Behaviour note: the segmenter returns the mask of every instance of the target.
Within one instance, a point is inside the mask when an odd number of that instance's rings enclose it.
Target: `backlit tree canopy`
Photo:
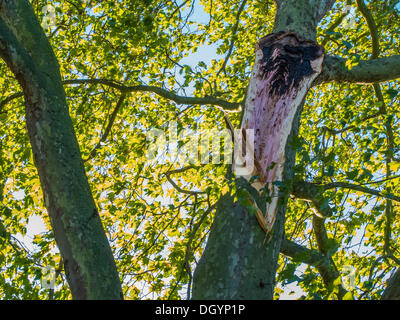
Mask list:
[[[274,299],[287,298],[293,289],[298,299],[363,299],[400,298],[399,264],[400,140],[399,86],[400,70],[400,4],[395,0],[320,1],[328,6],[321,9],[314,0],[297,1],[301,7],[323,12],[321,22],[313,29],[290,30],[297,23],[296,6],[290,6],[291,0],[175,0],[126,0],[4,1],[0,5],[0,73],[0,298],[8,299],[71,299],[72,295],[52,226],[57,224],[57,215],[52,223],[47,212],[56,206],[47,194],[64,193],[63,203],[73,211],[86,207],[84,194],[88,194],[87,210],[100,218],[112,251],[125,299],[190,299],[194,280],[193,274],[204,251],[219,199],[229,194],[254,216],[247,192],[232,186],[229,164],[219,161],[181,161],[163,144],[154,158],[149,157],[149,150],[156,145],[155,129],[168,135],[175,132],[180,140],[174,148],[181,149],[190,137],[203,130],[221,131],[240,126],[258,39],[277,31],[292,31],[323,46],[325,56],[321,71],[305,98],[298,131],[287,142],[296,153],[290,181],[275,181],[275,186],[290,193],[284,218],[284,236],[281,241],[273,295]],[[90,188],[81,182],[82,190],[67,190],[48,173],[47,186],[42,186],[38,174],[42,142],[34,141],[34,134],[54,134],[46,121],[62,132],[65,123],[57,116],[52,117],[52,105],[61,105],[62,87],[57,86],[58,67],[69,113]],[[47,265],[56,268],[56,285],[54,290],[42,289],[42,271]],[[75,177],[63,162],[44,159],[44,171],[57,162],[65,180]],[[42,99],[49,105],[49,121],[29,107]],[[35,86],[21,84],[30,76],[45,95],[28,99]],[[72,137],[71,154],[65,154],[63,159],[77,161],[76,171],[81,172]],[[43,230],[27,232],[28,221],[44,222]],[[293,20],[275,21],[279,9]],[[31,119],[43,120],[40,128],[30,124]],[[112,266],[97,265],[98,270],[114,270]],[[79,242],[88,241],[86,230]],[[47,40],[56,57],[50,56]],[[24,20],[23,26],[16,27],[19,18]],[[80,199],[72,205],[69,196]],[[38,150],[34,161],[32,145]],[[91,230],[102,229],[99,222]]]

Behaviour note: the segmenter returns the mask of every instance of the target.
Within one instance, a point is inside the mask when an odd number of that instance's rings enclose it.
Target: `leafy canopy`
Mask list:
[[[194,267],[202,253],[213,216],[213,208],[220,195],[227,191],[226,165],[194,163],[183,171],[172,172],[184,166],[165,156],[164,162],[149,161],[145,154],[151,143],[145,135],[155,128],[168,132],[169,124],[177,120],[179,129],[225,129],[224,113],[216,106],[179,104],[150,92],[124,92],[108,85],[88,81],[83,84],[66,84],[65,89],[70,111],[95,200],[112,247],[127,299],[179,299],[188,297]],[[272,31],[275,9],[272,1],[228,1],[214,0],[186,1],[70,0],[54,3],[57,24],[47,29],[46,33],[58,59],[64,80],[85,79],[107,79],[128,86],[144,84],[160,87],[184,96],[204,97],[211,96],[242,104],[250,75],[256,41]],[[372,86],[338,83],[323,84],[313,88],[308,95],[297,140],[296,179],[319,183],[347,182],[397,194],[400,163],[394,159],[398,151],[399,137],[394,133],[393,149],[388,151],[387,122],[395,133],[399,132],[398,80],[381,84],[384,101],[378,100]],[[40,287],[41,267],[54,266],[59,272],[54,299],[71,298],[44,205],[38,177],[25,128],[23,97],[5,100],[21,90],[6,65],[1,63],[0,89],[4,97],[0,105],[0,271],[0,296],[4,299],[46,299],[50,292]],[[363,192],[342,188],[332,188],[323,193],[334,213],[325,223],[329,239],[328,250],[339,270],[351,265],[356,271],[355,287],[351,290],[356,298],[379,298],[395,263],[390,259],[383,258],[387,241],[393,253],[399,255],[397,243],[400,229],[396,203]],[[345,1],[338,1],[318,29],[318,41],[324,44],[327,54],[348,58],[348,68],[371,56],[371,35],[365,20],[353,4],[355,23],[351,26],[341,23]],[[316,269],[281,255],[276,294],[277,299],[289,283],[297,283],[307,299],[331,297]],[[375,1],[368,4],[378,27],[382,56],[398,55],[399,31],[399,11],[394,1]],[[285,231],[288,239],[313,249],[318,247],[312,229],[313,209],[308,202],[294,198],[289,201]],[[36,215],[43,219],[47,231],[25,238],[28,220]],[[43,19],[42,9],[48,2],[40,0],[31,0],[39,20]],[[392,206],[390,240],[385,239],[387,232],[388,206]],[[228,115],[234,126],[239,126],[240,112],[233,112]],[[386,105],[387,113],[381,114],[382,105]],[[394,156],[388,161],[388,152]]]

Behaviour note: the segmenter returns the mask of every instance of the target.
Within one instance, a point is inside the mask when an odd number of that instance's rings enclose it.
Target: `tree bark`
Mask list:
[[[383,82],[393,80],[400,77],[400,55],[393,55],[395,56],[384,57],[368,60],[362,60],[358,62],[358,64],[350,69],[346,65],[346,61],[344,58],[329,56],[324,59],[323,71],[320,76],[316,79],[315,84],[334,81],[342,83],[348,83],[371,84],[377,82]]]
[[[392,277],[388,280],[386,289],[385,290],[383,294],[381,299],[384,300],[400,300],[400,268],[398,268]]]
[[[242,123],[242,129],[253,129],[255,133],[254,153],[255,169],[250,176],[233,181],[235,189],[246,189],[255,204],[265,216],[265,223],[261,229],[249,206],[235,200],[234,196],[227,194],[221,198],[216,209],[215,218],[205,250],[194,273],[192,299],[272,299],[275,285],[275,277],[280,248],[284,233],[285,211],[292,178],[296,151],[291,146],[292,137],[297,135],[304,99],[313,81],[321,71],[323,52],[315,42],[317,24],[335,2],[331,0],[320,1],[312,0],[299,1],[293,0],[277,0],[277,11],[275,22],[274,33],[261,39],[257,45],[255,62],[248,90]],[[284,188],[277,188],[271,183],[282,180]],[[264,187],[268,186],[269,193],[262,197]]]
[[[26,124],[32,148],[34,161],[38,171],[43,192],[45,204],[49,214],[56,242],[63,258],[67,279],[74,299],[123,299],[119,278],[112,253],[98,214],[87,179],[77,140],[69,114],[57,60],[28,0],[2,1],[0,3],[0,54],[19,82],[24,92],[26,112]]]

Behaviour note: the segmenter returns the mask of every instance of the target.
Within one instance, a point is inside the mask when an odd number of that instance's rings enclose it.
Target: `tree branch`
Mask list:
[[[315,216],[313,216],[312,224],[318,248],[318,250],[326,256],[329,257],[330,255],[328,245],[328,237],[327,232],[325,226],[325,220],[326,219]]]
[[[312,205],[317,210],[316,214],[322,217],[328,217],[332,216],[333,212],[329,205],[329,201],[325,198],[324,199],[323,193],[325,189],[319,185],[303,181],[299,181],[294,183],[291,193],[295,198],[311,201]]]
[[[382,193],[381,191],[369,188],[359,185],[349,183],[345,182],[336,182],[325,184],[319,184],[308,182],[302,181],[293,183],[292,195],[300,199],[309,200],[313,202],[320,203],[323,197],[321,193],[327,190],[337,188],[352,189],[350,190],[358,191],[391,200],[398,202],[400,202],[400,197],[389,193]]]
[[[364,0],[357,0],[357,4],[367,23],[370,32],[372,44],[372,52],[371,59],[375,59],[379,57],[380,50],[379,35],[377,27],[373,16],[371,12],[365,4]],[[386,178],[390,178],[391,172],[390,164],[392,160],[394,152],[394,140],[393,131],[390,118],[383,118],[387,145],[385,158],[386,168]],[[391,233],[393,214],[393,207],[391,199],[386,197],[386,206],[385,211],[386,223],[384,233],[384,252],[390,255],[391,251],[390,247]],[[387,110],[381,88],[378,82],[372,84],[377,98],[380,103],[379,110],[383,115],[387,115]],[[390,193],[392,188],[386,186],[385,193]]]
[[[360,84],[371,84],[377,82],[384,82],[394,80],[400,78],[400,55],[394,55],[394,56],[378,58],[370,60],[362,60],[355,66],[350,69],[346,68],[346,59],[334,56],[326,56],[323,65],[323,69],[318,78],[314,81],[314,85],[329,82],[357,83]]]
[[[102,79],[76,79],[72,80],[66,80],[62,82],[65,84],[102,84],[116,89],[122,92],[151,92],[156,94],[162,97],[175,102],[178,104],[197,105],[213,105],[221,108],[228,111],[239,111],[242,104],[238,103],[229,102],[212,96],[198,97],[190,97],[182,96],[178,95],[171,91],[155,86],[145,85],[127,86],[120,83],[112,80]]]
[[[194,195],[205,194],[207,193],[203,191],[198,191],[186,190],[179,187],[172,179],[169,172],[168,171],[165,175],[170,184],[175,188],[178,192],[190,195]]]
[[[227,63],[232,53],[234,46],[235,41],[236,39],[236,35],[240,20],[240,16],[243,11],[246,4],[247,0],[243,0],[237,12],[236,18],[236,22],[233,29],[232,33],[232,37],[229,49],[225,58],[223,64],[219,70],[218,71],[216,76],[218,77],[221,72],[225,70]]]
[[[378,29],[375,22],[374,18],[372,14],[366,5],[365,6],[364,0],[356,0],[358,8],[364,17],[367,23],[368,27],[370,31],[372,44],[372,54],[371,58],[374,59],[378,58],[380,51],[379,42],[379,38]]]
[[[195,105],[212,105],[220,108],[226,111],[231,111],[233,112],[240,111],[243,103],[239,103],[231,102],[211,96],[197,97],[189,97],[178,95],[173,92],[156,86],[144,85],[128,86],[112,80],[104,79],[72,79],[70,80],[65,80],[61,83],[65,85],[92,84],[101,84],[118,90],[123,93],[136,92],[152,92],[163,98],[173,101],[178,104]],[[17,92],[4,99],[0,103],[0,112],[4,105],[17,98],[23,96],[23,92]]]
[[[88,157],[88,158],[84,160],[87,161],[91,159],[96,155],[97,151],[101,146],[101,143],[106,141],[107,138],[115,121],[117,115],[126,97],[126,93],[124,92],[123,92],[120,97],[116,105],[116,106],[111,115],[107,126],[102,135],[101,136],[100,140],[92,150]]]
[[[380,197],[392,200],[398,202],[400,202],[400,197],[392,194],[390,193],[384,194],[380,191],[362,186],[345,182],[335,182],[323,185],[324,189],[326,190],[334,188],[341,188],[354,190]]]
[[[12,94],[3,99],[0,103],[0,112],[4,112],[3,111],[4,106],[13,100],[19,98],[19,97],[23,97],[23,93],[22,92],[19,92]]]
[[[371,59],[367,61],[363,60],[351,69],[348,69],[345,64],[346,60],[342,58],[329,56],[325,57],[322,74],[315,80],[315,84],[334,81],[341,82],[345,82],[365,84],[370,84],[394,80],[400,77],[400,55],[379,58],[380,51],[378,30],[372,14],[365,4],[363,0],[357,0],[357,4],[359,9],[366,21],[371,35],[372,47],[372,52]]]
[[[295,243],[295,242],[285,239],[282,240],[280,252],[284,255],[289,257],[297,261],[307,264],[316,268],[320,274],[327,289],[331,290],[334,282],[340,275],[336,268],[332,262],[328,257],[321,253],[316,250],[312,250]],[[339,286],[342,297],[346,293],[345,289],[341,286]]]
[[[329,259],[327,257],[316,250],[312,250],[298,244],[292,241],[284,238],[281,244],[281,250],[280,248],[282,254],[291,258],[295,260],[309,265],[314,267],[327,269],[331,268]],[[330,270],[331,274],[333,270]]]
[[[329,259],[331,268],[335,271],[328,275],[336,276],[334,279],[330,278],[326,279],[324,278],[325,285],[330,289],[333,287],[333,282],[336,278],[340,276],[336,266],[332,258],[332,254],[333,254],[330,242],[328,236],[325,226],[325,218],[321,218],[314,214],[312,222],[315,238],[317,243],[318,249],[321,253]],[[338,287],[337,295],[340,300],[345,295],[346,291],[341,284]],[[326,274],[325,277],[329,277]]]
[[[324,31],[325,33],[326,34],[330,33],[328,32],[333,32],[335,28],[339,26],[347,15],[347,13],[342,13],[342,14],[338,16],[336,20]],[[328,35],[325,36],[325,37],[323,41],[321,43],[322,46],[324,47],[330,38]]]

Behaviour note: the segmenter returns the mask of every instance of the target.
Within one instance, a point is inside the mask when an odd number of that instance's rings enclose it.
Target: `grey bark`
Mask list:
[[[247,207],[238,202],[228,193],[219,200],[215,218],[208,241],[207,247],[195,271],[194,277],[192,299],[272,299],[275,282],[275,273],[279,248],[276,244],[282,239],[283,222],[282,215],[277,219],[270,244],[268,244],[266,236],[258,224],[255,215],[249,212]],[[265,213],[265,199],[259,196],[257,191],[244,179],[240,178],[234,182],[237,189],[246,189],[256,201],[260,209]]]
[[[295,158],[295,150],[291,148],[290,142],[293,136],[297,135],[302,107],[302,103],[296,111],[285,151],[286,160],[284,166],[283,180],[287,187],[280,190],[276,219],[268,242],[254,215],[249,212],[248,208],[244,207],[230,196],[226,195],[220,199],[215,215],[215,218],[205,250],[194,273],[193,286],[193,299],[272,299],[275,285],[275,278],[281,243],[284,235],[284,227],[286,206],[292,177]],[[274,32],[294,32],[300,37],[309,40],[315,40],[316,26],[320,20],[335,2],[331,0],[319,1],[309,0],[305,1],[287,0],[278,0],[277,5],[277,11]],[[262,211],[265,206],[265,199],[260,198],[247,183],[235,181],[243,188],[249,191]]]
[[[316,267],[322,278],[326,287],[328,288],[332,288],[334,282],[340,275],[338,271],[334,265],[329,257],[320,252],[316,250],[312,250],[304,247],[286,239],[283,239],[281,246],[281,253],[287,256],[292,258],[296,261],[302,262],[312,266]],[[340,287],[341,292],[343,293],[343,289],[344,288]]]
[[[371,84],[377,82],[383,82],[393,80],[400,77],[400,55],[393,55],[395,56],[385,57],[369,60],[362,60],[358,62],[358,64],[350,69],[345,65],[346,60],[340,57],[327,56],[324,61],[323,70],[319,77],[315,80],[315,84],[334,81],[344,83],[348,82],[348,83]]]
[[[400,300],[400,268],[398,268],[392,277],[388,280],[387,285],[387,287],[384,292],[381,299],[384,300]]]
[[[274,291],[276,271],[281,242],[284,236],[284,226],[286,206],[288,195],[287,190],[283,190],[279,195],[282,202],[279,204],[275,222],[271,234],[271,238],[268,238],[260,227],[254,214],[237,202],[228,193],[220,199],[215,214],[215,218],[205,250],[194,273],[192,299],[237,299],[272,300]],[[238,179],[236,183],[236,188],[243,188],[247,189],[260,208],[265,214],[266,200],[259,196],[258,192],[243,179]],[[293,168],[295,153],[288,142],[286,149],[286,155],[288,160],[285,164],[284,180],[289,181],[293,174]],[[292,129],[291,136],[296,135],[298,130],[301,111],[301,107],[296,115]]]
[[[67,279],[74,299],[122,299],[122,291],[113,256],[92,196],[85,172],[79,148],[69,114],[57,60],[28,0],[4,1],[0,2],[0,54],[19,82],[24,92],[27,128],[32,148],[34,161],[38,171],[43,192],[46,207],[49,214],[56,242],[63,258]]]
[[[336,0],[306,0],[302,1],[296,0],[275,0],[277,7],[274,28],[274,32],[284,31],[287,32],[294,32],[306,39],[316,41],[316,27],[320,21],[332,7],[335,1]]]

